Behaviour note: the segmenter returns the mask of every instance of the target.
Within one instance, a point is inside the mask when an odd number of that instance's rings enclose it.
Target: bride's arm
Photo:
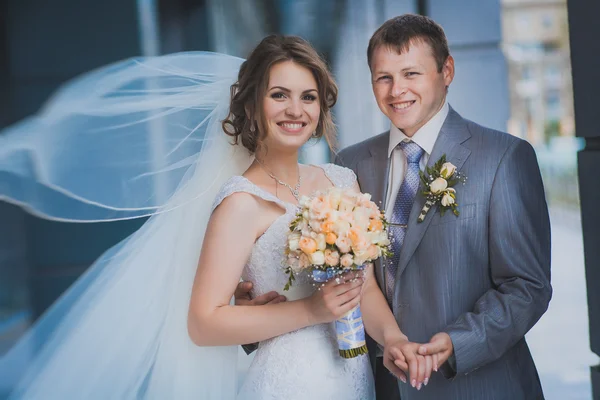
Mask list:
[[[260,233],[261,218],[265,215],[258,200],[248,193],[237,193],[227,198],[215,210],[207,227],[192,292],[188,320],[188,329],[190,337],[196,344],[203,346],[232,345],[258,342],[311,325],[332,321],[353,308],[360,300],[361,282],[351,282],[340,284],[331,283],[311,297],[302,300],[256,306],[234,306],[229,304],[257,237]]]
[[[404,382],[407,382],[406,372],[410,378],[412,386],[420,388],[422,383],[428,383],[435,360],[431,357],[423,357],[418,354],[418,350],[421,344],[410,342],[408,338],[401,330],[391,310],[383,293],[376,280],[373,264],[369,264],[365,272],[365,279],[360,304],[364,326],[367,334],[384,348],[384,365],[397,377]],[[353,189],[357,191],[361,191],[357,183]]]

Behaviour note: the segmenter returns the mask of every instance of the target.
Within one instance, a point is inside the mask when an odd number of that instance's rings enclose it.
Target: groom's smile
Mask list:
[[[414,104],[416,102],[413,100],[411,101],[406,101],[397,103],[393,103],[389,105],[395,110],[393,111],[404,111],[406,110]]]

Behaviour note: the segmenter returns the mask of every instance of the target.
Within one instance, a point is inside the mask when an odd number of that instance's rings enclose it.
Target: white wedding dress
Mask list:
[[[345,359],[339,356],[334,324],[330,323],[308,327],[261,342],[238,395],[238,399],[249,400],[283,399],[290,400],[349,400],[353,399],[362,400],[374,399],[374,386],[372,372],[367,354],[351,359]],[[289,292],[282,291],[287,281],[287,276],[283,271],[282,264],[286,242],[286,233],[297,210],[297,206],[282,201],[241,176],[234,176],[226,182],[217,196],[213,207],[218,206],[226,197],[237,192],[245,192],[277,204],[285,209],[285,213],[278,217],[254,245],[250,258],[243,272],[243,279],[254,283],[252,296],[258,296],[271,291],[275,291],[287,295],[289,302],[311,295],[314,289],[305,276],[298,276]],[[345,188],[353,186],[357,179],[351,170],[330,164],[320,166],[334,186]]]

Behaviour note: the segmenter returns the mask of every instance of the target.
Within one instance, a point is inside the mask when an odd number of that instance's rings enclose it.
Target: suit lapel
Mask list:
[[[356,169],[361,185],[361,191],[365,193],[370,193],[372,201],[376,203],[382,210],[385,206],[385,201],[387,193],[387,185],[389,166],[389,159],[387,154],[389,141],[389,132],[383,135],[369,147],[370,156],[364,159],[359,162]],[[375,271],[379,282],[383,282],[384,273],[382,263],[377,261]]]
[[[445,153],[448,162],[454,163],[458,171],[472,152],[461,144],[471,137],[470,133],[463,118],[450,107],[448,115],[441,129],[430,156],[428,160],[427,166],[432,167]],[[437,210],[438,206],[434,205],[429,211],[425,219],[421,224],[417,222],[418,216],[425,202],[420,187],[411,209],[407,231],[404,241],[402,245],[396,279],[398,279],[405,269],[422,239],[433,217]]]

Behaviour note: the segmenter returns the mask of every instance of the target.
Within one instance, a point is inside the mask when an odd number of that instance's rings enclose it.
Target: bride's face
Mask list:
[[[310,70],[291,61],[286,61],[271,66],[268,85],[263,104],[263,109],[267,132],[265,143],[269,149],[283,149],[297,150],[308,141],[317,127],[321,110],[318,96],[317,83]]]

